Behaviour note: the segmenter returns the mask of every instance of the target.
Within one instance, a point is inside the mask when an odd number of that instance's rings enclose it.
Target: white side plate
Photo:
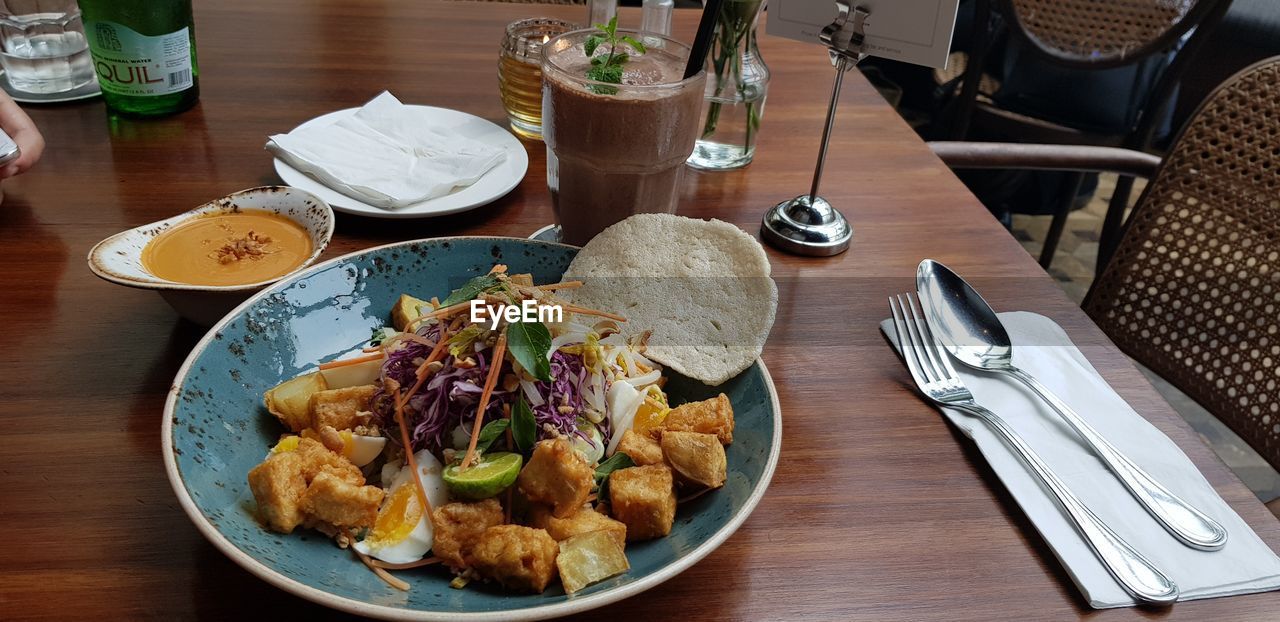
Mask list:
[[[507,130],[493,123],[470,114],[454,110],[427,106],[410,105],[406,107],[419,111],[423,124],[436,124],[450,126],[470,138],[504,150],[508,154],[504,161],[489,171],[475,183],[446,195],[397,209],[386,209],[370,205],[334,190],[278,159],[273,159],[276,172],[286,184],[313,193],[328,202],[335,211],[385,219],[422,218],[462,212],[488,204],[502,197],[520,183],[528,169],[528,155],[523,144]],[[350,108],[320,116],[301,124],[298,129],[332,122],[354,114],[358,108]]]

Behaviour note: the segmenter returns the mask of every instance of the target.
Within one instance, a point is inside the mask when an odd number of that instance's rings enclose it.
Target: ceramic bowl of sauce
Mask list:
[[[308,192],[287,186],[266,186],[239,191],[168,219],[127,230],[101,241],[88,253],[89,268],[102,279],[126,286],[157,291],[181,316],[208,327],[255,292],[312,264],[329,244],[334,228],[334,215],[327,202]]]

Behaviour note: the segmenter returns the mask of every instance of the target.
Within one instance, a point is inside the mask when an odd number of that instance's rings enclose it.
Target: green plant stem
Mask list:
[[[755,22],[762,0],[727,0],[722,5],[719,13],[712,60],[715,82],[711,101],[708,106],[702,134],[703,140],[713,136],[719,124],[723,103],[715,100],[723,98],[725,90],[731,83],[735,85],[737,99],[743,102],[747,116],[747,125],[743,147],[744,156],[749,150],[760,122],[755,103],[747,100],[747,93],[743,78],[743,66],[742,59],[744,46],[751,46]]]

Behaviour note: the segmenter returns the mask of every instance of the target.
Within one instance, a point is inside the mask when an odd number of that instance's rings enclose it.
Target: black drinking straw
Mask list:
[[[695,38],[690,53],[683,78],[687,79],[697,74],[704,67],[714,33],[716,20],[721,8],[722,0],[707,0],[702,13]]]

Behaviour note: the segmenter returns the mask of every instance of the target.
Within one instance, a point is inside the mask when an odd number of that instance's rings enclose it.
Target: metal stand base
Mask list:
[[[778,204],[766,212],[761,225],[761,238],[786,252],[810,256],[831,256],[847,251],[852,238],[852,228],[844,216],[827,201],[818,194],[830,137],[833,127],[844,74],[866,56],[862,51],[865,37],[864,24],[869,12],[863,7],[851,7],[850,0],[837,0],[837,19],[820,33],[820,39],[828,48],[836,72],[810,193]]]
[[[851,242],[853,231],[845,217],[820,196],[811,201],[810,195],[803,195],[778,204],[766,212],[761,224],[761,236],[769,243],[787,252],[811,256],[831,256],[839,254],[847,250]]]

